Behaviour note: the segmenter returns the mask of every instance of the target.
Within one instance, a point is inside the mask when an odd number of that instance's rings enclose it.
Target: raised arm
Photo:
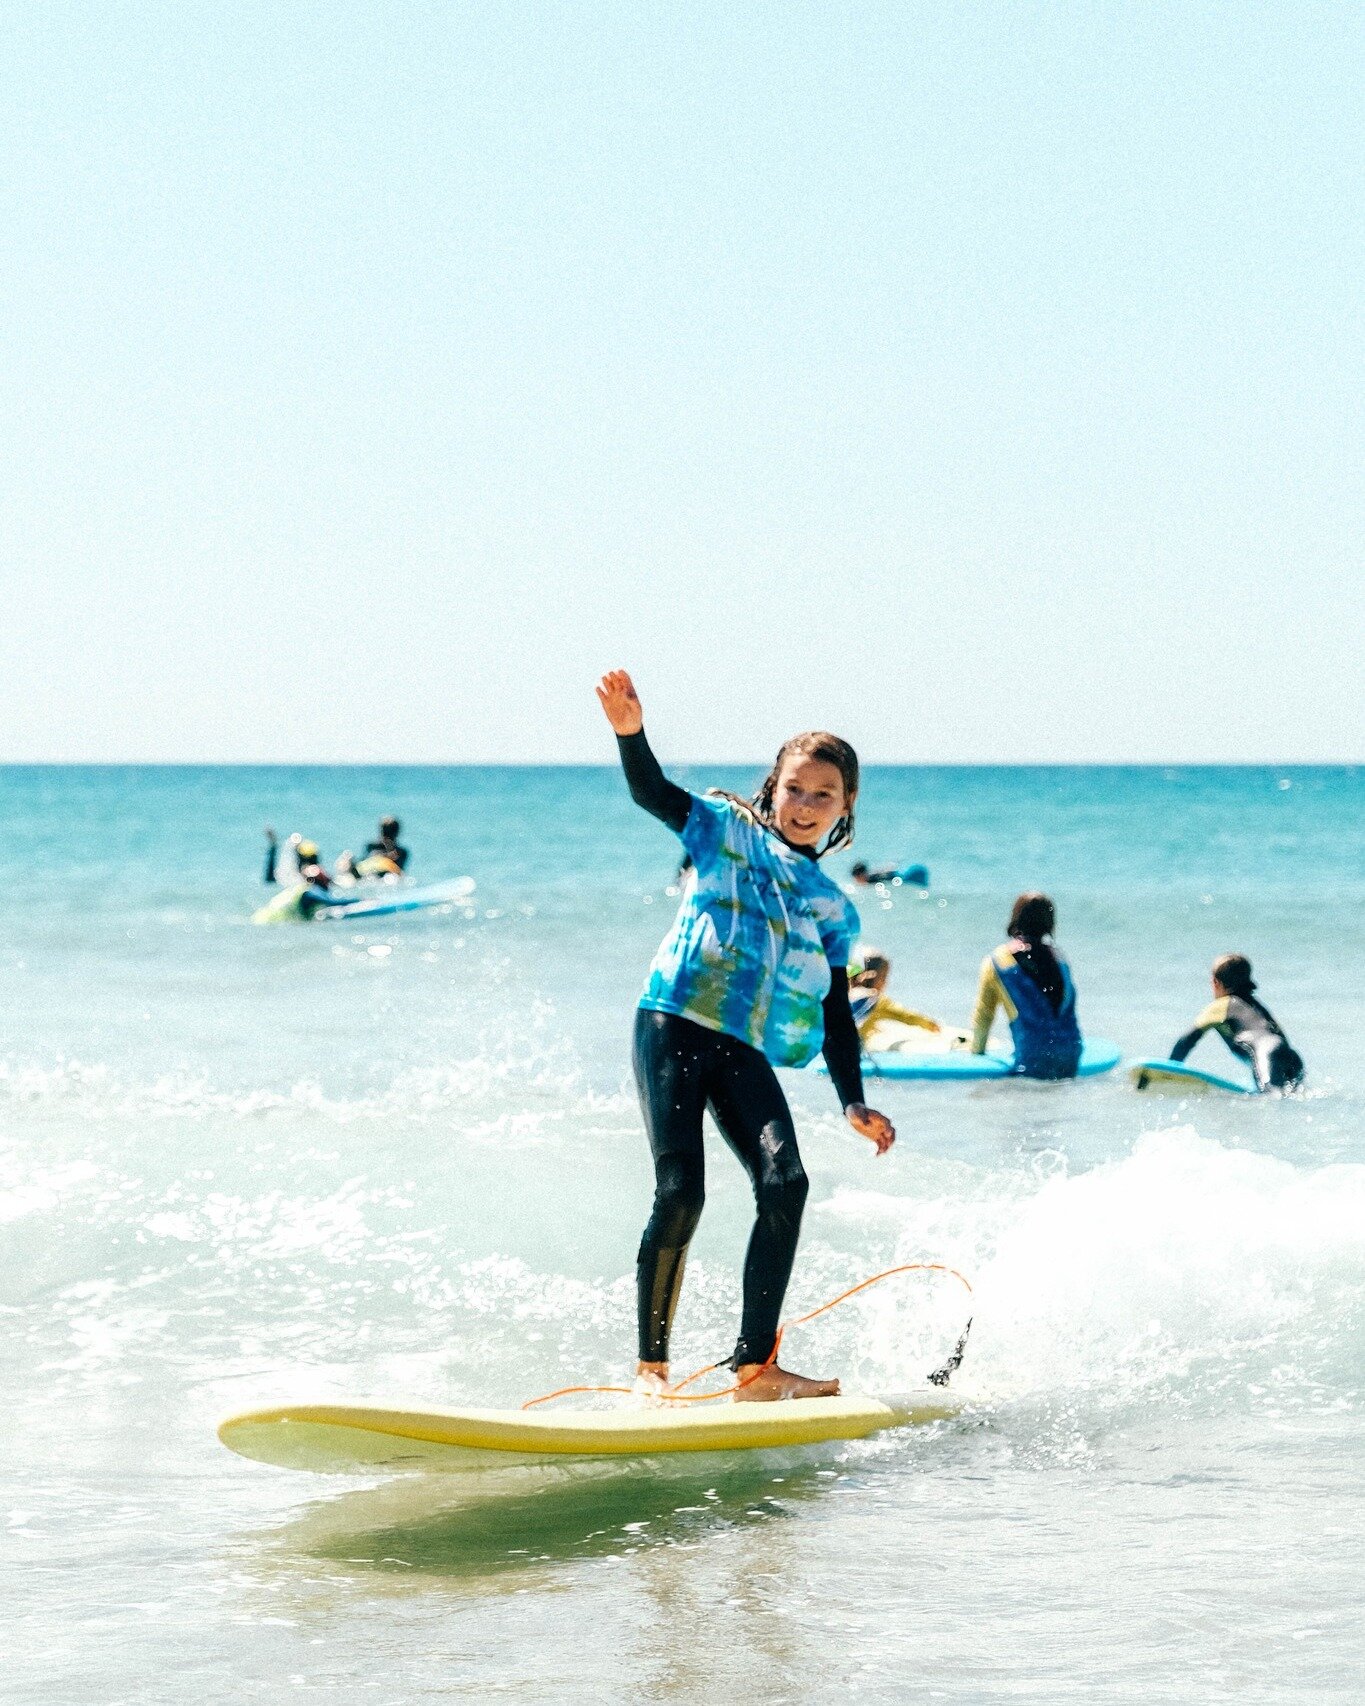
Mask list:
[[[644,735],[641,704],[630,677],[625,671],[611,671],[604,676],[595,690],[607,718],[617,736],[620,758],[632,799],[676,833],[681,833],[691,812],[692,796],[684,789],[666,778]]]

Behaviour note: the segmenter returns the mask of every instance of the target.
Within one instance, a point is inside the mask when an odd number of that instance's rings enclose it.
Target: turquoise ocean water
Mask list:
[[[894,957],[893,994],[959,1023],[1017,890],[1053,893],[1087,1031],[1159,1056],[1207,999],[1210,959],[1241,949],[1309,1068],[1308,1092],[1292,1100],[1139,1097],[1122,1074],[1077,1085],[877,1086],[901,1139],[882,1162],[840,1122],[826,1082],[787,1075],[813,1187],[788,1311],[803,1311],[871,1270],[922,1257],[960,1265],[977,1284],[961,1421],[838,1449],[520,1484],[318,1479],[242,1462],[215,1441],[220,1414],[275,1397],[385,1395],[506,1404],[572,1380],[619,1380],[633,1356],[633,1259],[651,1179],[627,1066],[633,1000],[670,911],[677,842],[632,807],[612,769],[9,769],[0,771],[0,819],[15,861],[0,957],[0,1382],[7,1575],[0,1696],[55,1705],[310,1698],[378,1706],[419,1701],[1357,1701],[1365,1672],[1365,1021],[1365,772],[1355,769],[873,769],[866,778],[858,853],[927,863],[934,886],[861,897],[867,938]],[[255,927],[262,823],[355,847],[386,810],[400,813],[418,880],[473,875],[468,906],[354,926]],[[791,1363],[869,1390],[904,1388],[944,1355],[962,1320],[953,1289],[914,1279],[885,1286],[792,1337]],[[711,1360],[732,1341],[749,1207],[744,1179],[717,1138],[679,1322],[678,1366]],[[746,788],[755,770],[692,769],[683,781]],[[1237,1070],[1214,1038],[1195,1063]]]

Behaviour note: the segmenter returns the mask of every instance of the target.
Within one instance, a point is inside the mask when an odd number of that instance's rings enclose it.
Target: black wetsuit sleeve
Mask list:
[[[263,877],[263,882],[267,885],[273,885],[276,880],[276,869],[277,845],[272,841],[267,844],[266,860]]]
[[[680,835],[691,813],[692,797],[685,789],[667,780],[642,730],[636,734],[616,737],[622,765],[632,800]]]
[[[1183,1061],[1193,1049],[1204,1033],[1204,1028],[1197,1025],[1179,1038],[1172,1048],[1169,1058],[1174,1061]]]
[[[847,967],[831,968],[831,987],[823,1003],[824,1031],[823,1055],[842,1107],[846,1110],[851,1104],[864,1102],[864,1092],[861,1070],[861,1046],[849,998]]]

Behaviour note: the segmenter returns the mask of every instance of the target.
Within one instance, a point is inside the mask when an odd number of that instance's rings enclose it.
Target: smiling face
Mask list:
[[[852,803],[847,794],[839,767],[825,760],[793,754],[783,761],[773,793],[772,816],[774,825],[787,841],[799,847],[815,847],[823,840]]]

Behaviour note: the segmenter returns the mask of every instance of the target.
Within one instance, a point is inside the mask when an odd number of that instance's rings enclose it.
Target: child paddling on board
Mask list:
[[[1303,1079],[1304,1063],[1271,1013],[1254,995],[1256,987],[1249,960],[1241,954],[1224,954],[1212,966],[1213,1002],[1203,1010],[1192,1026],[1172,1047],[1170,1059],[1184,1061],[1208,1029],[1221,1035],[1231,1051],[1250,1066],[1259,1092],[1299,1087]]]
[[[742,1323],[732,1363],[739,1383],[736,1399],[769,1400],[836,1395],[839,1382],[799,1377],[771,1361],[808,1187],[791,1115],[773,1065],[803,1066],[822,1050],[847,1119],[883,1155],[895,1141],[892,1122],[863,1103],[858,1037],[848,999],[847,957],[860,928],[855,908],[817,863],[822,853],[851,841],[859,768],[854,750],[832,734],[812,732],[787,741],[752,803],[723,794],[696,796],[666,779],[646,740],[639,698],[627,672],[611,671],[595,690],[615,734],[632,799],[678,834],[695,868],[674,924],[655,956],[635,1020],[634,1069],[657,1176],[654,1207],[638,1253],[639,1377],[657,1387],[669,1379],[668,1345],[688,1248],[703,1205],[703,1113],[707,1107],[750,1179],[758,1208],[744,1267]]]

